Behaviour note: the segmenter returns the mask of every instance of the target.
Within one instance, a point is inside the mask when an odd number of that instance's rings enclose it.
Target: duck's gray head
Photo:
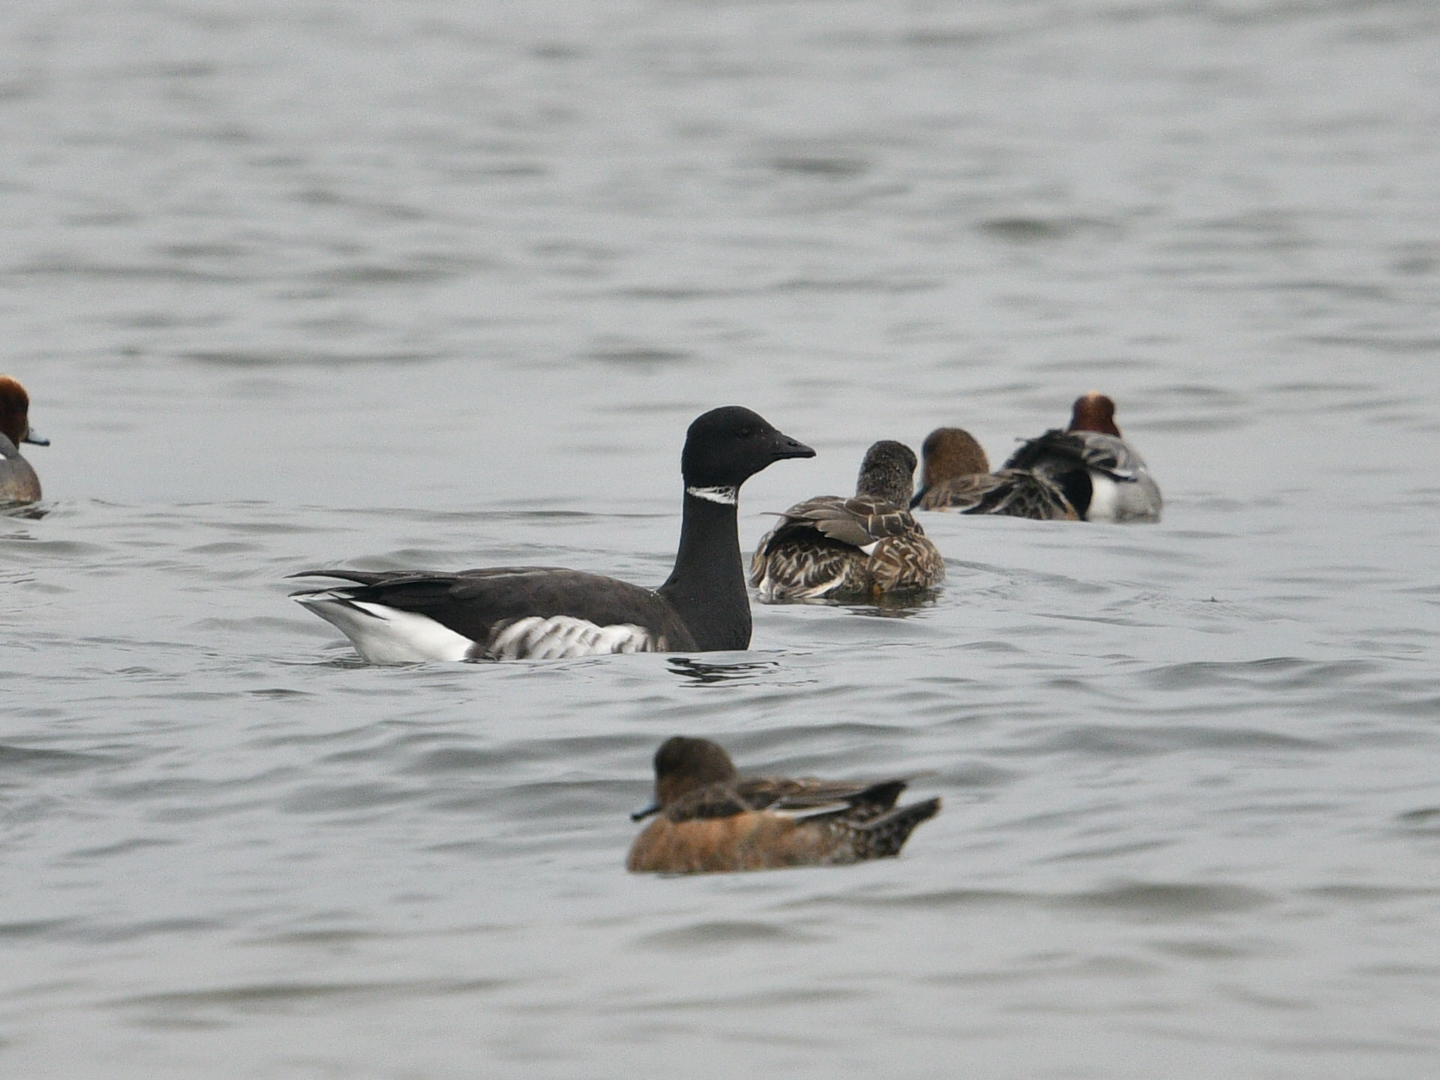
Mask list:
[[[873,444],[866,453],[860,469],[856,491],[857,496],[877,499],[904,507],[909,503],[913,488],[913,477],[917,462],[915,455],[908,446],[894,440],[882,440]]]

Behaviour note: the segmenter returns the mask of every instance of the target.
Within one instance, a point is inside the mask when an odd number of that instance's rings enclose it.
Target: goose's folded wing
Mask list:
[[[331,577],[355,583],[326,591],[336,600],[353,604],[372,605],[422,615],[474,641],[485,643],[495,626],[522,618],[567,616],[602,626],[633,624],[667,634],[683,648],[688,636],[682,627],[670,625],[674,621],[665,605],[652,590],[600,575],[549,567],[507,567],[446,573],[408,571],[372,572],[345,570],[309,571],[293,577]]]

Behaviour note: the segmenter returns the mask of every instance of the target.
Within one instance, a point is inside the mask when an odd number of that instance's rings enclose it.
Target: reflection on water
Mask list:
[[[941,589],[933,589],[895,594],[882,594],[863,604],[840,601],[836,606],[843,606],[852,615],[891,618],[908,618],[937,603],[941,593]]]
[[[672,673],[701,684],[708,684],[750,681],[761,675],[776,674],[780,669],[780,663],[773,661],[718,663],[708,662],[689,657],[667,656],[668,667]]]

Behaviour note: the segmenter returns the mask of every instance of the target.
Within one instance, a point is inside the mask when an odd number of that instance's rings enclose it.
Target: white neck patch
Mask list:
[[[687,486],[686,494],[718,504],[733,506],[737,504],[738,488],[729,486],[705,487]]]

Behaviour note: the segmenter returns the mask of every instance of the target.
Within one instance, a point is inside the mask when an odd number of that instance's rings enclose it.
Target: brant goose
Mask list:
[[[1077,520],[1078,516],[1059,488],[1044,478],[1026,470],[1010,468],[991,474],[985,451],[970,434],[961,428],[938,428],[928,435],[922,446],[922,486],[909,505],[913,508],[1020,517],[1041,520]]]
[[[29,397],[22,385],[12,377],[0,375],[0,503],[33,503],[41,499],[41,486],[36,472],[26,459],[21,456],[18,447],[22,442],[48,447],[49,441],[30,428],[28,420]]]
[[[1115,403],[1107,396],[1091,392],[1075,400],[1070,426],[1063,432],[1055,428],[1027,442],[1006,462],[1006,468],[1028,470],[1061,490],[1081,520],[1114,522],[1159,521],[1162,508],[1162,497],[1142,458],[1126,443],[1114,421]]]
[[[369,572],[346,570],[310,571],[295,575],[342,578],[356,585],[295,593],[292,598],[345,632],[363,658],[372,663],[407,663],[437,660],[542,659],[625,652],[744,650],[751,639],[751,620],[737,533],[737,490],[746,479],[780,459],[814,457],[814,450],[783,434],[749,409],[733,406],[708,411],[690,425],[680,463],[685,489],[679,550],[669,580],[654,590],[595,574],[550,567],[503,567],[447,573],[417,571]]]
[[[897,855],[916,826],[940,811],[939,797],[894,809],[907,780],[898,777],[871,783],[763,777],[741,778],[725,750],[709,740],[676,736],[665,741],[654,756],[655,796],[652,804],[632,815],[633,821],[659,814],[634,840],[626,862],[628,871],[672,873],[717,872],[844,864]]]
[[[796,504],[783,513],[778,524],[760,540],[752,560],[750,578],[763,602],[812,599],[862,594],[874,595],[931,588],[944,579],[944,558],[907,510],[916,460],[912,450],[898,442],[885,440],[872,444],[862,461],[855,498],[821,496]]]

